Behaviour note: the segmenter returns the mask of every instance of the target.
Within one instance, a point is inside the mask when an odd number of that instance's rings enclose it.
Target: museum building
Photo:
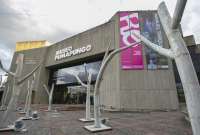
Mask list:
[[[57,104],[84,104],[85,100],[85,89],[81,86],[73,75],[73,74],[77,74],[83,82],[86,82],[84,63],[88,72],[92,73],[92,89],[93,87],[105,53],[105,52],[109,46],[109,53],[118,48],[135,43],[138,43],[136,45],[114,56],[106,68],[100,86],[100,101],[102,106],[106,109],[123,111],[146,110],[173,110],[178,108],[178,102],[177,93],[173,69],[172,61],[169,59],[159,55],[151,49],[147,48],[132,33],[134,32],[139,33],[145,36],[154,43],[167,48],[169,47],[167,39],[160,22],[159,17],[156,11],[123,11],[121,12],[117,12],[108,22],[71,37],[63,40],[52,45],[40,48],[20,51],[15,52],[11,65],[11,71],[15,71],[17,65],[16,62],[18,54],[24,54],[23,65],[23,71],[22,76],[30,72],[40,63],[42,63],[35,75],[36,75],[32,97],[32,103],[39,104],[48,103],[48,96],[43,86],[44,84],[51,87],[52,83],[56,84],[53,96],[53,102]],[[22,85],[22,91],[20,95],[19,102],[25,102],[25,98],[27,93],[27,81],[32,79],[30,76]],[[13,83],[12,77],[9,76],[9,86]]]

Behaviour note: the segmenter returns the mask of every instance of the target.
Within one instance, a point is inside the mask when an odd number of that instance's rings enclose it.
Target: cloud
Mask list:
[[[186,6],[186,9],[185,9],[183,17],[181,22],[182,26],[183,32],[185,36],[193,34],[195,37],[197,43],[200,43],[200,26],[199,28],[200,21],[199,17],[200,11],[200,3],[196,0],[191,0],[190,2],[189,0]]]
[[[53,43],[57,41],[59,41],[73,34],[74,33],[63,29],[61,29],[63,28],[52,24],[49,24],[43,20],[39,21],[40,16],[32,15],[27,12],[18,10],[17,9],[16,7],[12,8],[12,1],[3,0],[1,1],[0,2],[0,31],[0,58],[7,69],[8,68],[9,68],[12,57],[13,52],[14,54],[15,47],[15,43],[19,41],[34,40],[44,40],[48,39],[49,42]]]

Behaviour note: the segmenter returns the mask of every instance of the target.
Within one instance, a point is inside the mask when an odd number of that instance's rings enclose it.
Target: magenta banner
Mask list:
[[[133,44],[133,43],[141,41],[137,38],[131,33],[135,32],[136,33],[140,33],[140,29],[139,22],[138,13],[132,12],[121,12],[120,14],[119,12],[120,22],[120,47],[122,47]],[[143,59],[142,50],[142,45],[139,44],[122,52],[121,53],[121,68],[124,69],[144,69]]]

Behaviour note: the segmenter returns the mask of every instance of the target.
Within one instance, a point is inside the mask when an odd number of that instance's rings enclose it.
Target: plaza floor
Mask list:
[[[106,123],[106,125],[112,126],[112,130],[102,132],[92,133],[82,128],[86,125],[92,125],[92,122],[88,123],[84,123],[77,120],[85,116],[83,108],[71,108],[73,109],[62,107],[57,107],[57,109],[61,111],[55,112],[46,112],[44,111],[46,107],[40,107],[39,111],[40,119],[33,121],[25,121],[28,131],[24,133],[8,132],[4,132],[0,133],[0,135],[20,135],[24,134],[25,135],[91,135],[131,135],[192,135],[191,127],[189,123],[185,121],[183,113],[178,111],[166,112],[144,112],[140,113],[132,112],[105,112],[101,115],[110,119]]]

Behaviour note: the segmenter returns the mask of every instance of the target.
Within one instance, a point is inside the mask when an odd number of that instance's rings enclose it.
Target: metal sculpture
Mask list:
[[[92,73],[87,71],[86,64],[84,64],[85,72],[86,82],[88,83],[83,83],[83,81],[79,78],[78,73],[79,72],[72,72],[74,71],[68,72],[68,73],[74,76],[81,85],[82,86],[86,88],[86,111],[85,116],[86,114],[85,118],[78,119],[81,121],[86,122],[95,121],[93,120],[95,119],[91,118],[91,114],[90,101],[90,97],[91,85],[92,77]]]
[[[91,118],[91,110],[90,105],[91,105],[90,101],[90,97],[91,85],[92,75],[93,74],[89,73],[88,78],[88,80],[86,88],[87,89],[86,94],[86,110],[85,114],[86,114],[85,118],[79,120],[86,122],[92,121],[95,119]]]
[[[24,127],[26,127],[25,124],[21,118],[18,118],[14,123],[13,125],[8,125],[8,127],[3,129],[0,129],[0,132],[12,131],[21,132],[25,132],[28,130]]]
[[[200,87],[196,73],[193,65],[192,60],[186,45],[182,37],[182,35],[179,29],[180,24],[181,20],[187,1],[188,0],[178,0],[176,4],[176,6],[173,17],[171,18],[166,6],[164,2],[161,3],[158,8],[158,14],[160,18],[163,28],[166,34],[169,41],[170,47],[170,49],[166,49],[153,43],[143,36],[136,33],[132,33],[136,36],[142,40],[145,44],[147,46],[154,50],[160,54],[172,59],[174,59],[180,76],[184,91],[189,115],[192,127],[193,133],[195,135],[199,135],[200,133]]]
[[[29,96],[30,92],[30,81],[28,79],[27,88],[27,93],[25,102],[24,109],[18,113],[22,114],[26,114],[27,109],[28,105]]]
[[[30,85],[29,80],[28,81],[28,89],[27,100],[25,113],[25,117],[22,117],[23,120],[32,120],[33,118],[32,117],[31,108],[32,94],[33,89],[35,81],[35,73],[33,74],[33,78]]]
[[[53,82],[52,84],[50,92],[49,90],[45,84],[43,86],[48,95],[49,98],[48,111],[52,111],[52,105],[53,93],[55,84]]]
[[[5,127],[7,127],[8,117],[9,115],[10,119],[8,119],[12,122],[14,122],[14,119],[12,113],[15,112],[17,105],[18,98],[20,94],[21,90],[21,88],[20,87],[23,82],[28,78],[39,68],[41,63],[38,64],[32,71],[25,75],[26,76],[21,77],[22,75],[23,65],[24,55],[22,54],[18,54],[17,61],[16,60],[17,66],[15,73],[12,72],[7,70],[3,67],[1,60],[0,63],[0,68],[11,76],[13,77],[13,89],[12,93],[11,98],[7,107],[7,109],[4,113],[2,118],[1,121],[0,125]],[[1,131],[3,130],[2,128]]]
[[[99,91],[100,92],[99,88],[102,78],[104,72],[106,67],[111,59],[118,53],[120,53],[120,52],[125,50],[131,47],[137,46],[140,42],[135,42],[137,43],[134,43],[130,45],[116,49],[109,54],[109,52],[110,44],[106,51],[100,68],[96,81],[94,91],[94,119],[95,117],[94,125],[85,126],[86,129],[92,132],[96,132],[100,131],[111,130],[112,128],[102,123],[102,119],[100,117],[100,95]]]
[[[92,119],[91,116],[91,112],[90,103],[91,105],[90,100],[90,95],[91,87],[92,73],[88,72],[86,68],[86,64],[84,64],[85,69],[85,73],[87,82],[87,84],[83,83],[79,77],[77,76],[79,75],[75,75],[75,76],[80,84],[85,87],[86,87],[86,109],[85,116],[86,114],[85,118],[78,119],[81,121],[86,122],[94,121],[93,117]]]

